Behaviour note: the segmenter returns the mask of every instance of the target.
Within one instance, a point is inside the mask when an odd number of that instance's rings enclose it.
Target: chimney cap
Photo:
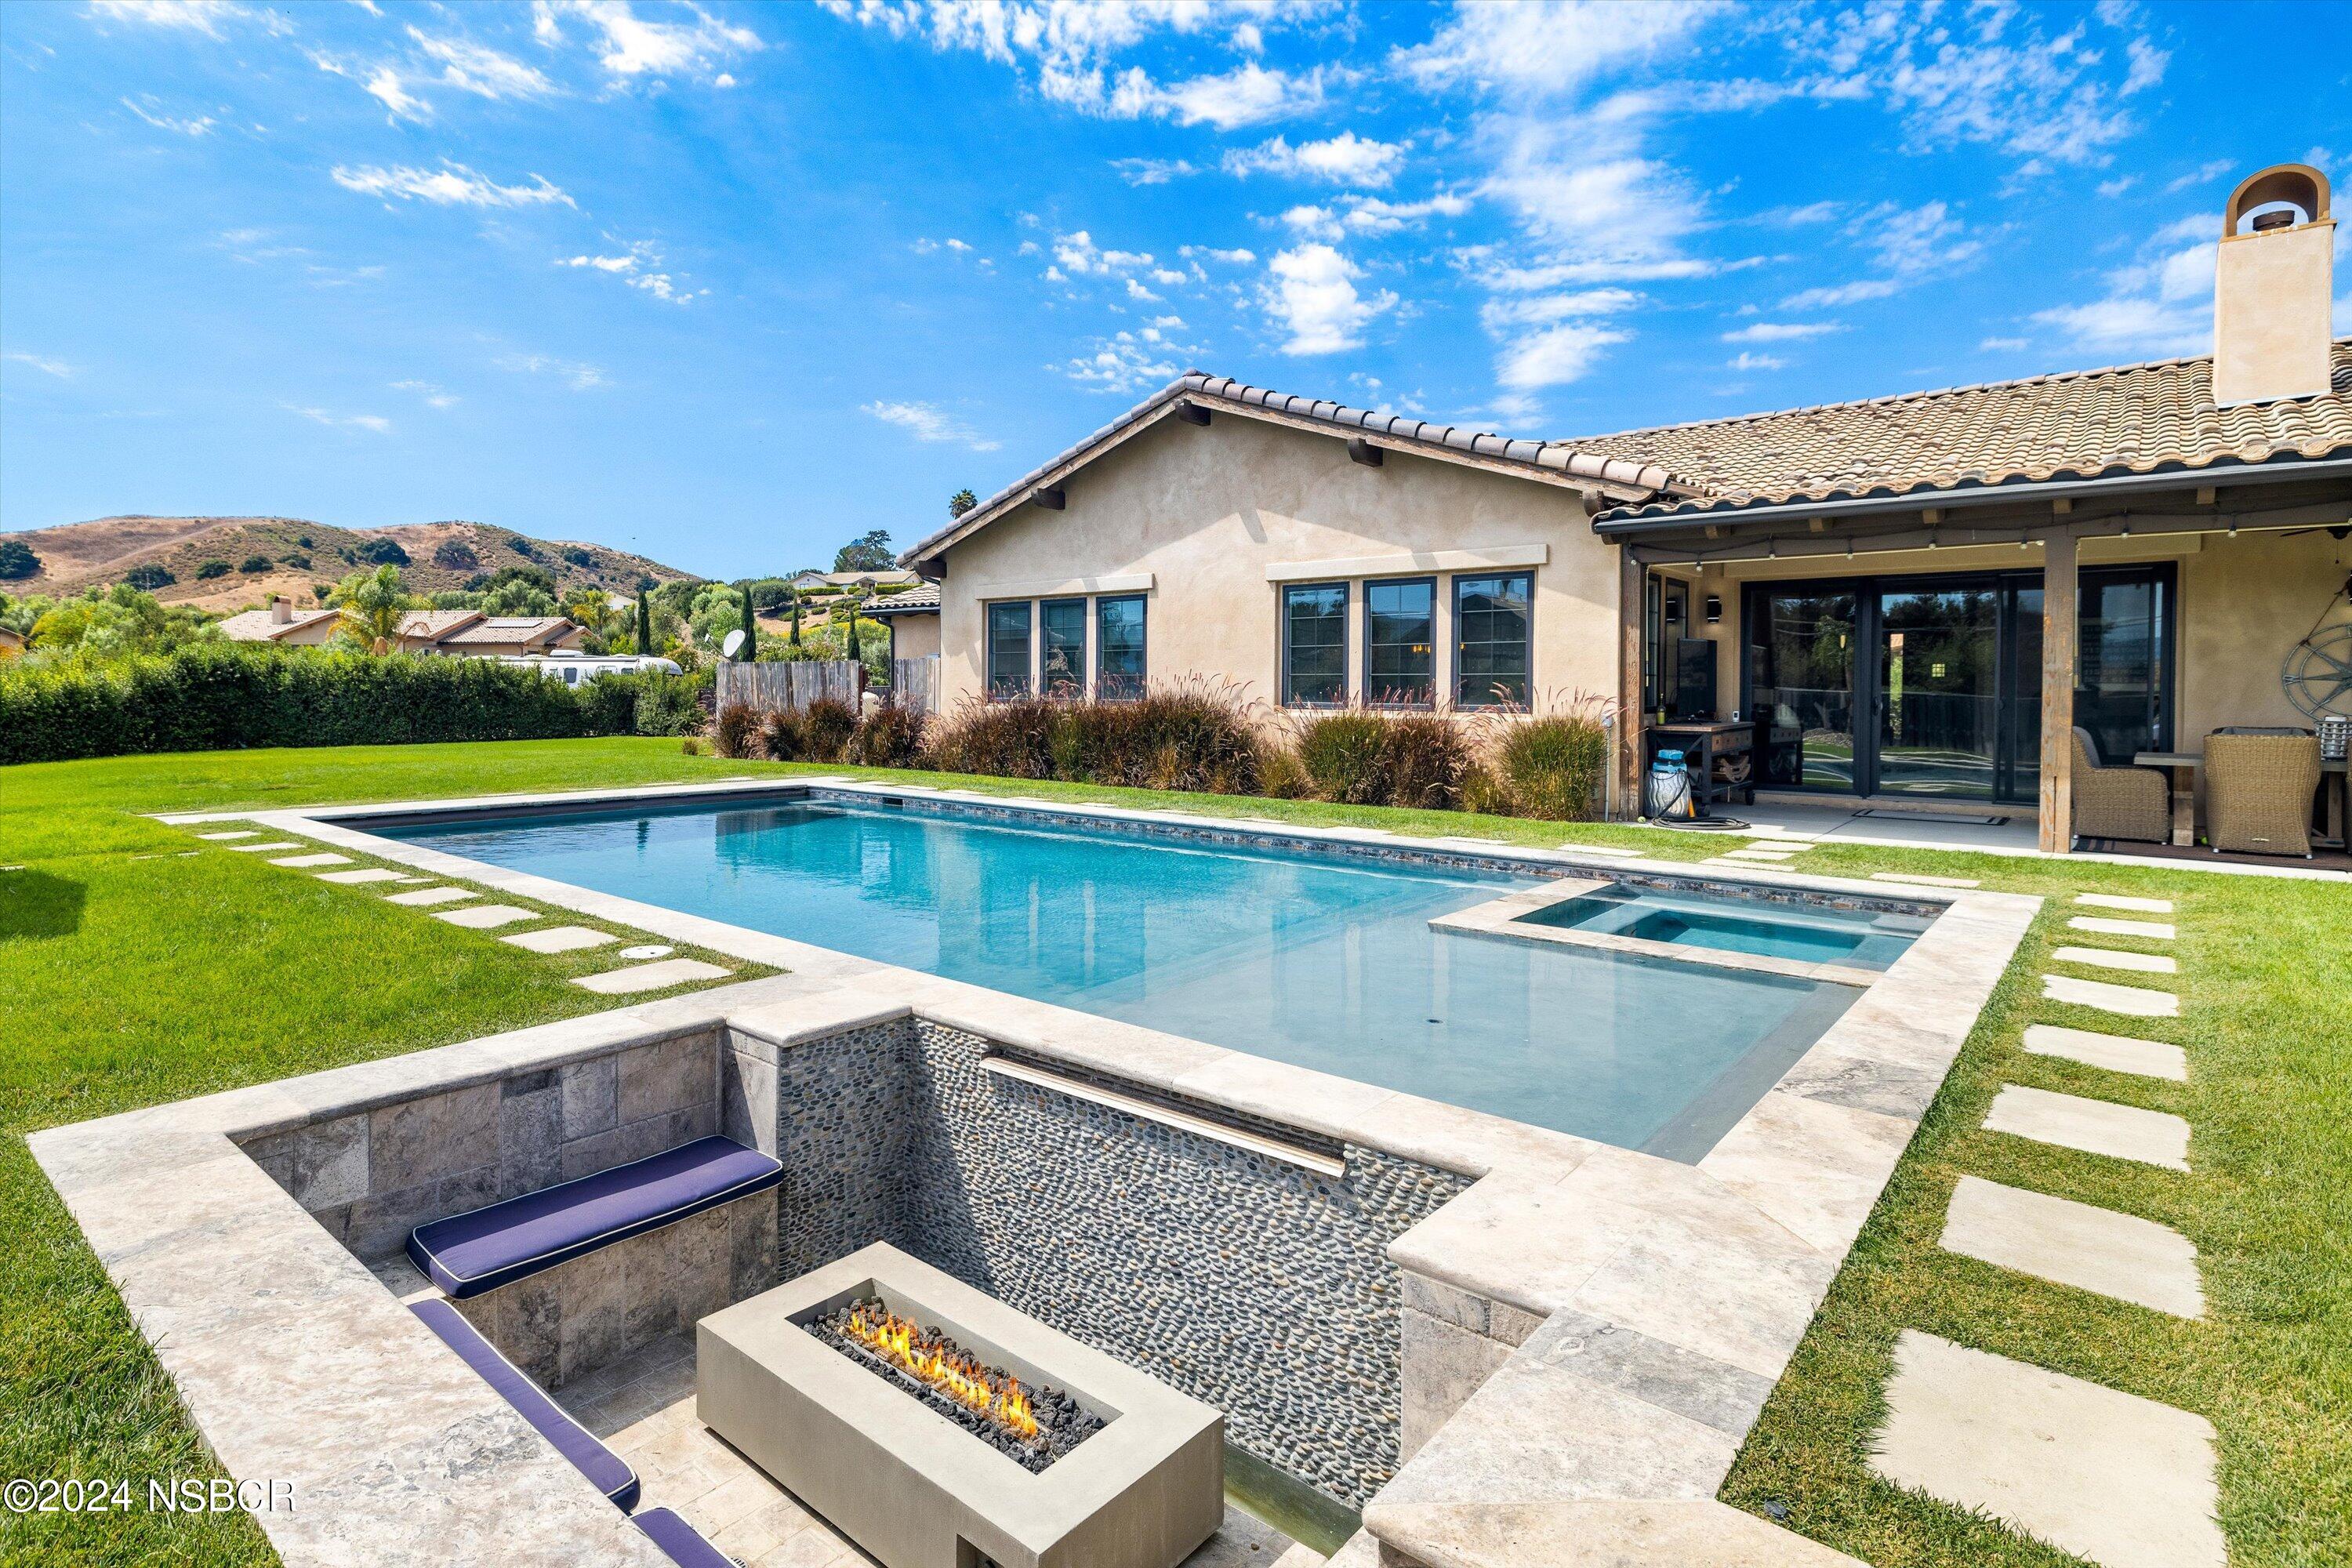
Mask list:
[[[2304,223],[2324,221],[2330,216],[2330,186],[2326,175],[2315,167],[2301,163],[2284,163],[2265,168],[2247,177],[2233,191],[2224,210],[2223,238],[2237,237],[2242,220],[2256,207],[2281,203],[2294,205],[2305,212]],[[2256,233],[2277,226],[2256,226]]]

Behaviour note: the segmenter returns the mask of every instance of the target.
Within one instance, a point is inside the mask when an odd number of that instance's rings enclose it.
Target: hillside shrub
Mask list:
[[[269,557],[259,553],[247,557],[240,564],[238,569],[241,573],[248,574],[257,574],[268,572],[273,563]]]
[[[394,541],[388,538],[377,538],[360,547],[357,557],[369,564],[404,567],[411,563],[411,558],[404,549]]]
[[[230,563],[226,561],[216,559],[205,561],[196,567],[195,575],[198,580],[210,580],[228,574],[232,569]]]
[[[887,703],[862,715],[846,748],[844,760],[857,765],[900,768],[916,767],[921,756],[929,715],[922,709],[910,704]]]
[[[1528,717],[1498,717],[1491,747],[1493,770],[1512,810],[1517,815],[1566,821],[1591,820],[1599,812],[1612,752],[1610,722],[1615,707],[1605,698],[1580,693],[1550,711]]]
[[[41,570],[40,559],[28,544],[20,540],[0,540],[0,580],[15,581],[32,577]]]
[[[124,574],[122,581],[131,586],[150,593],[176,582],[174,574],[159,563],[149,562],[134,565]]]
[[[729,703],[719,710],[713,729],[713,746],[718,755],[732,760],[759,755],[761,716],[758,710],[746,703]]]
[[[449,571],[474,573],[479,569],[479,558],[470,545],[458,539],[447,539],[437,544],[431,558],[435,565]]]

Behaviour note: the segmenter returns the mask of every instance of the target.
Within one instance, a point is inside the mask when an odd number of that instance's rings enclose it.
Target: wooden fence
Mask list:
[[[855,661],[807,661],[747,663],[725,660],[717,667],[716,700],[719,710],[741,702],[761,711],[800,710],[819,699],[831,698],[858,710],[865,688],[865,667]]]
[[[912,706],[929,712],[938,713],[940,702],[940,656],[934,655],[913,658],[898,658],[892,661],[891,700],[901,705]]]

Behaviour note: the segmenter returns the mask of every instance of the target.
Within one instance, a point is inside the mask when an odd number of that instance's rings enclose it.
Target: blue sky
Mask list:
[[[971,3],[700,6],[612,0],[446,5],[118,2],[0,5],[0,525],[25,529],[121,511],[289,514],[364,527],[457,517],[623,546],[714,576],[793,567],[875,526],[906,543],[939,524],[957,486],[987,494],[1192,365],[1279,388],[1549,438],[2202,351],[2210,342],[2210,244],[2231,184],[2264,163],[2307,159],[2342,179],[2352,143],[2352,5],[1423,5]]]

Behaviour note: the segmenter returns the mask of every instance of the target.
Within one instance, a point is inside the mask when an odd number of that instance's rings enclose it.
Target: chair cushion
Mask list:
[[[714,1547],[678,1514],[667,1508],[655,1508],[634,1517],[633,1521],[678,1568],[735,1568],[735,1563]]]
[[[425,1300],[411,1303],[411,1310],[557,1449],[559,1453],[625,1512],[633,1508],[640,1493],[640,1482],[631,1468],[554,1403],[549,1395],[510,1363],[446,1300]]]
[[[725,1202],[774,1186],[782,1179],[780,1161],[723,1137],[711,1135],[628,1164],[420,1226],[410,1236],[406,1251],[418,1268],[451,1297],[460,1299],[480,1294],[616,1241],[672,1223]]]

